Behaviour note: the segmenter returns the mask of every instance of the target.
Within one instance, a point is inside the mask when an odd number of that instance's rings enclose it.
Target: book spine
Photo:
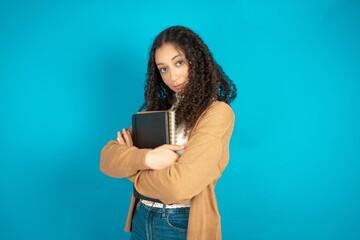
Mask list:
[[[137,117],[135,113],[132,117],[132,137],[133,145],[137,147],[138,147],[138,141],[137,132],[136,117]]]
[[[168,116],[169,132],[170,144],[176,144],[176,135],[175,118],[175,111],[170,111],[168,112]]]

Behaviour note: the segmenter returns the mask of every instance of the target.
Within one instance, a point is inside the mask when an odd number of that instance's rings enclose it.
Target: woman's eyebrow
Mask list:
[[[181,54],[179,54],[175,56],[170,60],[173,60],[178,57],[183,55]]]
[[[171,58],[171,62],[172,61],[178,57],[183,55],[180,53]],[[156,63],[156,65],[166,65],[163,63]]]

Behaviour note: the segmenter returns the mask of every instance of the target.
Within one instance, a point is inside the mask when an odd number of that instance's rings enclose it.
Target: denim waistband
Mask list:
[[[189,212],[190,208],[190,207],[172,208],[168,208],[164,207],[166,206],[165,204],[163,208],[149,206],[144,204],[140,201],[138,202],[138,206],[140,206],[150,211],[157,213],[176,213],[185,213]]]

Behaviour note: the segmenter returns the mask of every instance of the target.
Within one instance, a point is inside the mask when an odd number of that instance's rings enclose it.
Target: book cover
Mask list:
[[[134,146],[141,148],[155,148],[164,144],[175,144],[175,111],[147,111],[145,112],[138,112],[132,116],[132,137]]]

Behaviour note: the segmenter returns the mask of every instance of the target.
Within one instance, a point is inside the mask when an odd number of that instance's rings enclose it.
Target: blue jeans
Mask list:
[[[139,200],[132,221],[132,227],[131,240],[160,240],[164,239],[169,240],[186,240],[188,221],[189,214],[190,208],[173,208],[175,209],[167,208],[165,209],[152,207],[142,204]]]

